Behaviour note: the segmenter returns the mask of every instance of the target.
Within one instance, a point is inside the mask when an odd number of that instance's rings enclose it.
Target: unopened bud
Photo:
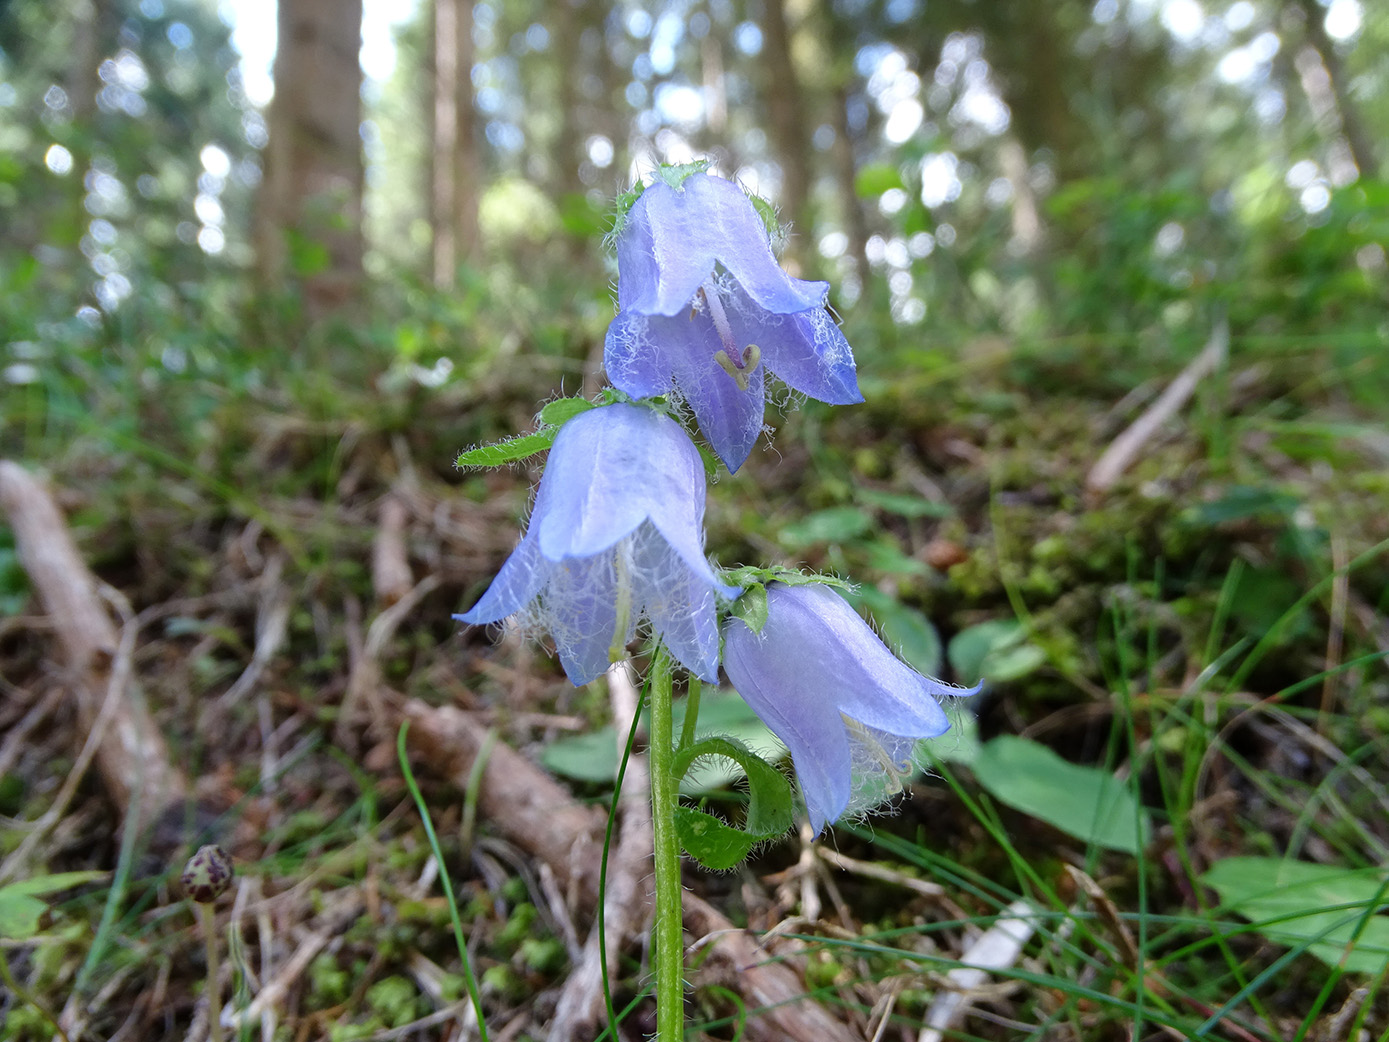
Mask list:
[[[233,875],[233,865],[231,857],[221,847],[214,845],[205,845],[196,852],[187,863],[181,877],[182,886],[187,897],[197,903],[210,904],[230,887]]]

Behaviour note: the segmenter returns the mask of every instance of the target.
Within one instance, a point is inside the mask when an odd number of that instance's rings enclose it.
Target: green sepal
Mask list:
[[[753,582],[743,587],[743,592],[733,603],[730,609],[730,615],[744,623],[755,634],[760,634],[768,618],[768,604],[766,588],[763,583]]]
[[[550,401],[542,407],[537,417],[538,421],[541,425],[558,427],[574,417],[595,407],[594,403],[582,397],[565,397]]]
[[[647,187],[646,183],[639,181],[628,190],[619,194],[615,202],[611,231],[605,240],[605,246],[609,249],[615,249],[617,239],[624,227],[630,211]],[[689,177],[708,172],[713,165],[712,160],[700,159],[685,164],[662,164],[658,167],[657,174],[661,181],[678,191]],[[758,196],[745,191],[762,221],[773,244],[780,243],[785,237],[773,205]]]
[[[615,202],[612,229],[605,241],[605,246],[609,249],[615,249],[617,239],[626,223],[630,211],[648,186],[645,182],[638,180],[631,188],[619,194]],[[661,165],[656,172],[660,179],[673,188],[679,189],[687,178],[695,174],[706,172],[712,164],[712,160],[697,160],[687,164]]]
[[[739,830],[716,816],[692,807],[682,806],[676,810],[675,822],[680,841],[687,853],[706,867],[715,870],[725,870],[736,866],[757,846],[787,832],[794,825],[794,805],[790,784],[779,770],[736,740],[714,737],[701,740],[677,753],[673,765],[676,776],[682,778],[700,757],[717,756],[733,760],[743,768],[748,780],[749,796],[744,827]]]
[[[744,591],[733,603],[729,616],[743,622],[755,633],[760,633],[767,620],[767,606],[766,585],[772,582],[780,582],[790,586],[821,584],[828,585],[847,592],[853,592],[853,585],[835,577],[812,573],[808,574],[780,567],[743,566],[739,568],[724,571],[721,576],[721,582],[742,587]]]
[[[705,159],[699,159],[688,163],[680,164],[661,164],[658,170],[658,176],[669,186],[676,189],[680,189],[688,178],[697,174],[706,173],[713,164],[711,160]]]

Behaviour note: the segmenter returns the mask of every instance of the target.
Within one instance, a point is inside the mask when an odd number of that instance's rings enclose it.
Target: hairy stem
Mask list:
[[[689,680],[685,703],[686,708],[680,740],[676,749],[682,750],[693,744],[695,736],[702,689],[702,682],[691,674]]]
[[[652,662],[650,680],[650,742],[649,757],[654,836],[655,908],[652,955],[656,981],[657,1025],[657,1042],[680,1042],[684,1034],[684,982],[680,848],[674,822],[678,799],[677,780],[673,773],[672,667],[670,658],[664,648],[658,646]]]
[[[214,912],[211,903],[197,903],[197,907],[201,928],[205,937],[207,972],[206,994],[208,1003],[208,1020],[209,1034],[211,1042],[224,1042],[221,1022],[219,946]]]

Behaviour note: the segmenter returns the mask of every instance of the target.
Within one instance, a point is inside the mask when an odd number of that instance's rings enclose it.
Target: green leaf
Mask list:
[[[875,198],[894,188],[900,189],[905,187],[901,174],[896,166],[888,164],[873,164],[860,169],[855,176],[854,185],[855,193],[861,198],[868,199]]]
[[[855,539],[873,528],[873,518],[858,507],[842,506],[816,511],[785,527],[781,533],[783,540],[790,546],[798,548],[820,543],[842,543]]]
[[[556,740],[543,748],[540,757],[542,764],[554,773],[580,781],[592,783],[610,783],[614,781],[619,761],[619,754],[613,727],[607,726],[592,732],[567,736]]]
[[[1136,802],[1129,788],[1108,772],[1098,768],[1071,764],[1046,746],[1023,738],[1003,735],[984,744],[973,761],[973,770],[981,785],[1003,803],[1046,822],[1085,842],[1138,856],[1150,837],[1151,826],[1147,814]]]
[[[1014,680],[1031,673],[1045,662],[1046,656],[1042,649],[1025,642],[1026,630],[1018,620],[992,620],[962,630],[950,641],[947,657],[960,683],[972,684],[980,679],[1002,682]]]
[[[507,465],[546,450],[552,446],[558,431],[558,427],[548,427],[539,431],[510,438],[499,442],[465,451],[457,457],[456,465],[460,467],[493,467]]]
[[[1254,924],[1259,933],[1275,943],[1306,950],[1332,968],[1341,965],[1351,972],[1380,975],[1389,961],[1389,918],[1382,913],[1386,903],[1386,880],[1382,869],[1354,870],[1299,861],[1257,857],[1232,857],[1217,861],[1201,878],[1201,882],[1217,891],[1223,903]]]
[[[41,917],[48,908],[48,903],[33,895],[53,893],[105,878],[108,873],[97,871],[78,871],[53,874],[19,881],[0,888],[0,936],[17,940],[28,939],[38,932]]]
[[[556,399],[545,404],[541,409],[538,415],[538,420],[541,425],[559,427],[569,420],[595,407],[594,403],[580,397],[568,397]]]
[[[1297,497],[1282,491],[1262,487],[1233,486],[1218,499],[1186,509],[1181,514],[1182,521],[1195,526],[1209,527],[1232,521],[1261,517],[1285,520],[1293,515],[1299,504]]]
[[[859,502],[878,509],[907,518],[929,517],[934,518],[946,518],[954,516],[954,508],[949,504],[926,499],[918,495],[869,489],[859,489],[855,495]]]
[[[940,638],[934,626],[922,612],[902,604],[893,597],[874,587],[864,586],[848,598],[860,610],[866,609],[876,622],[881,638],[900,658],[917,671],[930,676],[939,676],[943,662],[943,650]]]
[[[868,567],[879,574],[903,577],[928,577],[932,571],[927,564],[904,553],[896,538],[888,534],[884,534],[862,545]]]
[[[686,806],[677,807],[675,823],[682,845],[688,853],[706,867],[716,870],[729,869],[740,863],[755,846],[786,833],[794,824],[794,805],[789,783],[777,768],[752,752],[741,742],[720,738],[710,738],[696,743],[677,754],[673,769],[683,776],[696,761],[708,757],[725,758],[736,762],[748,776],[749,796],[744,827],[740,829],[707,812]]]

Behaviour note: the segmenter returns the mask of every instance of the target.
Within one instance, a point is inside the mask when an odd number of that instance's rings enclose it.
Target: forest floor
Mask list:
[[[778,429],[743,470],[710,486],[707,547],[719,564],[778,563],[833,572],[906,606],[945,679],[964,679],[961,634],[994,635],[995,679],[973,707],[979,740],[1018,734],[1123,779],[1154,821],[1140,857],[1084,840],[997,801],[969,768],[944,764],[910,783],[889,814],[776,843],[730,873],[687,869],[691,1036],[715,1039],[1343,1039],[1389,1032],[1386,959],[1329,958],[1308,939],[1271,939],[1213,889],[1204,874],[1225,860],[1262,855],[1371,872],[1389,850],[1386,687],[1389,451],[1372,402],[1389,376],[1376,354],[1318,342],[1280,351],[1239,340],[1137,351],[1132,344],[972,342],[895,358],[887,380],[872,342],[857,346],[868,405],[767,412]],[[244,380],[132,381],[74,412],[18,395],[4,434],[25,468],[0,471],[0,724],[0,952],[9,968],[0,1039],[76,1039],[152,1040],[208,1038],[205,935],[178,879],[193,848],[215,842],[232,854],[236,878],[214,908],[226,1037],[302,1040],[477,1037],[442,875],[451,884],[491,1039],[597,1038],[606,1020],[593,932],[612,783],[582,776],[585,747],[602,770],[640,695],[624,673],[576,690],[538,643],[455,623],[515,545],[539,464],[464,474],[451,465],[460,449],[527,427],[539,401],[583,376],[584,358],[515,358],[437,389],[406,379],[324,372],[308,360]],[[641,757],[636,757],[607,856],[613,998],[625,1040],[651,1031]],[[988,974],[960,977],[957,959],[1013,932],[1024,940]],[[1378,900],[1351,917],[1367,939],[1384,925]],[[439,839],[440,865],[410,790],[417,783]],[[736,809],[737,785],[714,792],[711,803]],[[1190,364],[1189,397],[1169,391]]]

